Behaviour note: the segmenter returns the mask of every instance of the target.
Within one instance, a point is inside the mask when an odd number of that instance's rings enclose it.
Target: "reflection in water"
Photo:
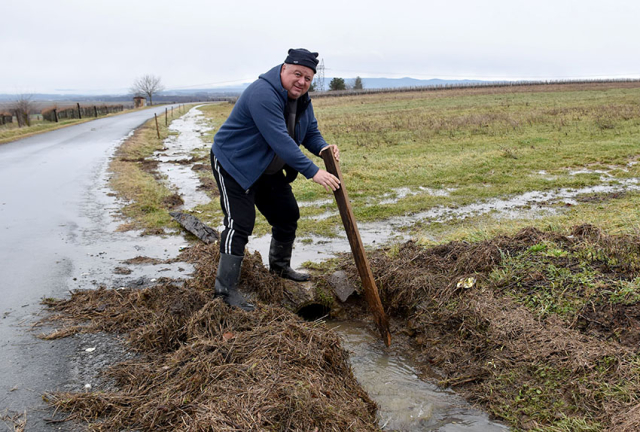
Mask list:
[[[350,353],[350,362],[355,376],[369,395],[379,406],[380,427],[386,431],[416,431],[476,432],[508,431],[507,427],[489,420],[487,414],[475,409],[450,390],[444,390],[431,383],[423,381],[417,376],[417,369],[409,358],[391,348],[386,348],[376,335],[368,330],[364,323],[351,321],[347,322],[332,322],[326,323],[340,335],[344,346]]]

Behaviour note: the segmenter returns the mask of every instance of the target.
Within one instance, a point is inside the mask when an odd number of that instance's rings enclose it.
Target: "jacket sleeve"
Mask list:
[[[249,103],[249,111],[260,133],[272,150],[290,166],[302,174],[307,178],[311,178],[318,172],[319,168],[307,157],[302,152],[297,144],[288,134],[284,118],[284,105],[276,91],[265,86],[252,94]]]
[[[304,114],[310,116],[310,122],[303,142],[302,143],[307,149],[318,157],[321,150],[328,145],[322,136],[318,128],[312,105],[311,103]]]

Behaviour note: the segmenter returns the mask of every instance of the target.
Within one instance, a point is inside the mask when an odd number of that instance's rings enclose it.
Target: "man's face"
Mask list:
[[[288,98],[292,99],[296,99],[303,95],[308,91],[314,76],[313,70],[305,66],[288,64],[284,63],[282,67],[281,72],[281,80],[282,86],[288,91]]]

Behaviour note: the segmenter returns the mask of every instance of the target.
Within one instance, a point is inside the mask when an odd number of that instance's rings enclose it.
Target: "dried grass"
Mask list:
[[[598,332],[572,325],[560,316],[551,315],[542,319],[528,308],[516,302],[505,288],[493,286],[487,275],[499,265],[504,257],[518,254],[543,241],[554,242],[572,250],[586,249],[600,251],[591,257],[594,271],[607,272],[608,280],[633,277],[640,263],[640,237],[610,236],[589,225],[577,227],[568,236],[526,228],[513,237],[504,236],[478,243],[455,242],[426,249],[408,241],[397,253],[375,252],[370,258],[383,301],[392,316],[404,317],[425,364],[436,366],[443,374],[442,385],[451,386],[498,417],[523,430],[551,427],[571,419],[579,418],[601,430],[634,431],[640,423],[639,407],[640,377],[637,343],[629,343],[633,338],[621,338],[615,314],[605,313],[612,305],[605,303],[591,305],[597,312],[602,325]],[[458,280],[472,276],[479,281],[471,288],[459,287]],[[639,337],[638,314],[631,319],[637,324],[624,330]],[[352,276],[356,268],[346,259],[341,266]]]
[[[104,373],[115,385],[116,390],[85,393],[53,393],[46,397],[55,408],[70,413],[69,418],[88,422],[92,430],[190,430],[241,431],[254,430],[307,431],[315,429],[326,431],[377,431],[376,407],[351,374],[347,353],[341,347],[338,337],[321,322],[306,322],[282,307],[261,305],[252,314],[230,308],[219,300],[213,300],[211,291],[216,270],[211,264],[217,262],[217,245],[193,247],[182,256],[195,262],[197,270],[194,278],[181,286],[166,280],[154,287],[139,290],[132,288],[73,292],[70,300],[46,302],[58,314],[53,318],[69,325],[47,337],[66,336],[76,331],[101,331],[126,333],[128,342],[140,356],[108,368]],[[242,288],[263,299],[282,298],[282,284],[262,266],[259,253],[246,257],[241,282]]]

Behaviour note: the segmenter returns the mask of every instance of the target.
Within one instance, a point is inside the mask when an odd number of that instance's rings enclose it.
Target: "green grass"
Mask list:
[[[580,313],[590,306],[625,304],[636,304],[640,299],[640,277],[628,276],[636,274],[640,255],[638,251],[623,244],[612,246],[607,248],[586,242],[569,248],[559,242],[545,241],[533,246],[521,253],[514,256],[508,255],[502,257],[501,263],[489,276],[490,283],[510,295],[542,319],[552,315],[563,318],[569,325],[579,318]],[[618,269],[619,273],[610,269]]]

